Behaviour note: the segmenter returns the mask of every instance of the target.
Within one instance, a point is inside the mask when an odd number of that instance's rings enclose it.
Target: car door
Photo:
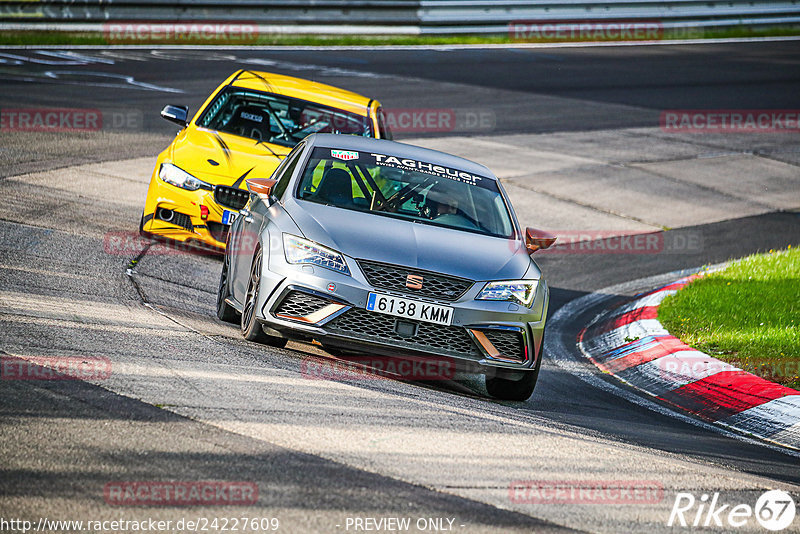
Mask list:
[[[241,210],[236,222],[238,225],[235,240],[230,241],[234,248],[231,258],[231,265],[232,293],[237,302],[242,303],[246,292],[253,258],[257,247],[262,239],[268,239],[268,235],[261,238],[267,224],[269,205],[257,195],[251,193],[247,205]],[[287,156],[271,177],[278,181],[273,191],[275,197],[280,198],[286,188],[296,166],[305,144],[301,143]],[[263,265],[268,265],[268,256],[270,248],[268,241],[263,244]]]

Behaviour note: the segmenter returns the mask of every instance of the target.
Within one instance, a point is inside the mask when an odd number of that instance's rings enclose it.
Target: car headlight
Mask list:
[[[514,281],[504,281],[488,282],[475,299],[478,300],[510,301],[519,303],[526,307],[530,307],[535,297],[538,284],[538,280],[518,280]]]
[[[209,190],[213,189],[212,185],[197,178],[176,166],[169,163],[163,163],[159,170],[159,178],[165,182],[170,184],[190,191],[194,191],[201,188]]]
[[[315,265],[350,275],[350,271],[343,257],[340,253],[316,243],[299,237],[287,234],[283,234],[284,251],[287,262],[294,264],[310,264]]]

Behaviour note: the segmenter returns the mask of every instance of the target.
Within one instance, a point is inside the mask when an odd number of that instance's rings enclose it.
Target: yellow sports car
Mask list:
[[[303,79],[263,72],[240,70],[229,77],[212,93],[190,122],[186,106],[167,105],[161,112],[162,117],[178,124],[182,129],[166,150],[159,154],[150,183],[140,226],[141,235],[161,237],[213,250],[224,250],[228,228],[249,198],[245,178],[268,178],[297,143],[312,133],[332,133],[391,139],[379,101],[349,91]]]

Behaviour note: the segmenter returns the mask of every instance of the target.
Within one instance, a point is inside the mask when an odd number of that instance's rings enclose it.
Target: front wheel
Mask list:
[[[257,306],[262,264],[262,254],[260,249],[256,254],[253,260],[245,301],[241,317],[241,331],[244,338],[250,341],[254,341],[276,347],[283,347],[288,343],[288,339],[272,336],[265,334],[261,326],[256,317],[257,313],[256,305]]]

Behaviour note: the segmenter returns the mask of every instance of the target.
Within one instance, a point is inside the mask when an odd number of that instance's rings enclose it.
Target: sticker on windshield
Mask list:
[[[403,170],[410,170],[422,172],[426,174],[449,179],[473,185],[477,185],[482,179],[482,177],[469,173],[435,164],[423,162],[408,158],[400,158],[393,156],[389,156],[382,154],[371,153],[370,155],[374,157],[377,165],[396,168]]]
[[[337,150],[331,149],[331,156],[335,158],[347,161],[357,159],[359,158],[359,154],[357,151]]]

